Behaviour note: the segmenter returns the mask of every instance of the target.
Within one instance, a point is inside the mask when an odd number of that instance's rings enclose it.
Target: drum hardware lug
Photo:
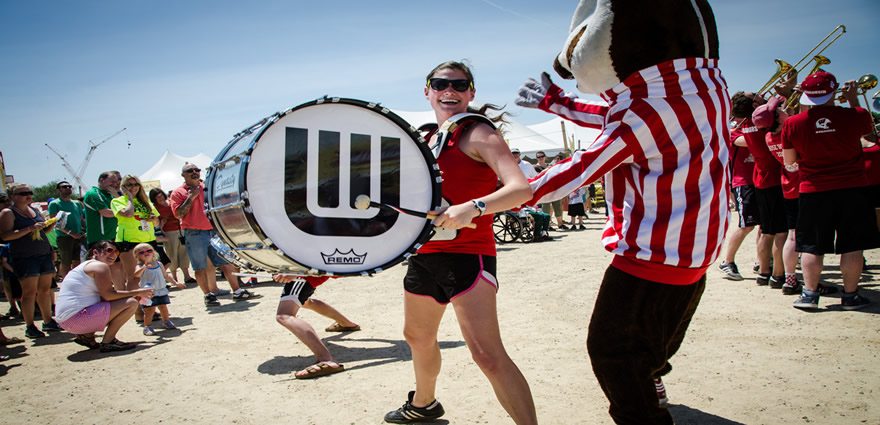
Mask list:
[[[238,201],[236,202],[224,205],[219,207],[213,208],[206,210],[207,213],[214,213],[223,211],[234,208],[238,208],[245,203],[242,201]]]
[[[244,211],[250,214],[254,213],[253,212],[253,209],[249,205],[244,207]]]
[[[240,154],[231,157],[221,162],[216,162],[211,164],[208,168],[209,170],[216,169],[221,170],[238,164],[242,162],[242,158],[246,155]]]
[[[248,191],[244,191],[240,193],[240,198],[244,200],[250,199],[249,198],[249,196]]]
[[[438,183],[442,183],[443,181],[443,180],[442,176],[437,176],[435,179],[436,182]]]

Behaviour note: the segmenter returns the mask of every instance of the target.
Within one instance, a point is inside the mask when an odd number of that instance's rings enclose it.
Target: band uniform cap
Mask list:
[[[838,82],[833,74],[823,71],[817,71],[804,79],[800,86],[803,93],[800,99],[800,103],[804,105],[821,105],[826,103],[833,96],[835,91],[838,87]]]
[[[772,97],[768,102],[757,107],[752,114],[752,121],[755,126],[760,129],[771,128],[774,122],[776,108],[785,101],[785,98],[777,95]]]

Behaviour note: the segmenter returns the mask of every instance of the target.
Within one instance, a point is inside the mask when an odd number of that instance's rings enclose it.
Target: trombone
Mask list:
[[[799,75],[809,63],[810,58],[816,59],[818,57],[826,58],[820,55],[842,36],[846,33],[846,29],[845,25],[838,25],[798,61],[793,66],[783,60],[774,59],[777,65],[777,71],[761,88],[756,94],[763,97],[778,83],[782,81],[793,70]]]
[[[799,102],[802,92],[800,89],[797,89],[789,96],[784,105],[784,109],[788,110],[792,110],[796,108]],[[817,54],[817,55],[813,57],[815,64],[811,69],[807,75],[811,75],[821,69],[822,66],[827,65],[831,63],[830,59],[822,55]]]

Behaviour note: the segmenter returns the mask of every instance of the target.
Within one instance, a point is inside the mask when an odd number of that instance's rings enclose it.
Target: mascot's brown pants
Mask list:
[[[595,305],[589,328],[587,346],[594,373],[610,404],[609,412],[616,424],[673,424],[672,417],[666,409],[659,407],[653,378],[662,376],[672,370],[667,360],[678,350],[705,288],[705,275],[692,285],[666,285],[638,278],[610,266],[606,271]]]

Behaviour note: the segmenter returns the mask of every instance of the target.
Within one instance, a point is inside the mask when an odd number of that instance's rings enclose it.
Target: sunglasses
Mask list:
[[[144,250],[137,251],[137,255],[141,255],[154,252],[152,249],[142,249]]]
[[[127,183],[123,186],[127,187],[131,187],[140,186],[140,184],[138,183]]]
[[[200,173],[201,170],[197,168],[195,168],[186,171],[184,171],[188,173],[195,174]]]
[[[62,189],[72,189],[72,186],[70,185],[63,185],[58,188]]]
[[[23,196],[33,196],[34,193],[31,191],[27,191],[23,192],[18,192],[14,193],[14,195]]]
[[[453,80],[442,78],[431,78],[428,80],[428,84],[434,91],[442,91],[446,89],[451,85],[454,90],[458,92],[464,92],[473,87],[473,85],[471,81],[467,79],[453,79]]]
[[[536,155],[536,158],[543,158],[546,156],[544,155]]]

